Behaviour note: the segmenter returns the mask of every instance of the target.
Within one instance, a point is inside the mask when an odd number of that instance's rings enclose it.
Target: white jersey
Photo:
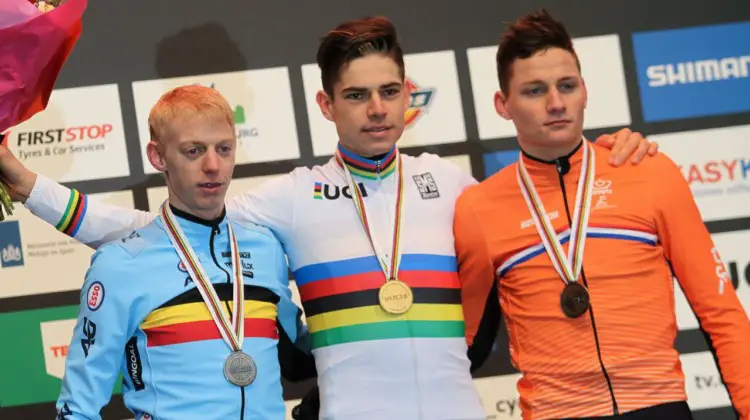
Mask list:
[[[476,181],[453,164],[432,154],[423,154],[418,157],[402,155],[404,189],[400,241],[401,260],[398,278],[412,286],[415,304],[404,315],[389,315],[378,306],[378,290],[385,277],[352,200],[345,172],[335,159],[311,169],[301,168],[236,197],[227,204],[229,219],[253,222],[270,228],[282,242],[300,292],[317,367],[321,402],[320,418],[337,420],[428,419],[485,419],[486,415],[472,379],[465,338],[453,234],[454,203],[462,190]],[[147,223],[154,215],[91,202],[76,206],[73,193],[41,177],[25,205],[34,213],[92,246],[126,235],[132,227]],[[372,231],[384,252],[390,258],[397,186],[393,151],[379,162],[348,156],[346,162],[363,196]],[[76,207],[86,214],[83,218],[73,213]],[[79,220],[76,226],[66,226],[65,221]]]

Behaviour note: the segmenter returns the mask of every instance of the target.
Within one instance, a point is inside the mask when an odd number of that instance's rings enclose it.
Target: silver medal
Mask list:
[[[257,369],[255,363],[249,355],[241,351],[234,351],[226,360],[224,366],[224,373],[227,380],[237,386],[246,386],[251,384],[255,380],[257,373]]]

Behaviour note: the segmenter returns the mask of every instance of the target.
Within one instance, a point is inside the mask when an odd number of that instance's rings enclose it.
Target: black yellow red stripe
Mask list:
[[[210,314],[206,305],[197,289],[192,289],[188,292],[174,298],[149,314],[147,318],[141,323],[140,328],[146,333],[148,347],[158,346],[208,340],[221,339],[220,333]],[[262,337],[274,339],[278,339],[278,332],[276,324],[278,296],[268,290],[258,287],[245,285],[244,290],[246,298],[244,306],[244,337]],[[232,284],[215,284],[215,289],[222,302],[221,308],[222,314],[227,315],[226,302],[231,303]]]
[[[64,212],[60,220],[56,226],[57,230],[71,237],[75,237],[84,219],[87,209],[87,205],[88,201],[87,196],[74,189],[70,189],[70,196]]]

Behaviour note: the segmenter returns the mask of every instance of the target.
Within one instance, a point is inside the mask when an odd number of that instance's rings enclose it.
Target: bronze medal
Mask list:
[[[570,318],[578,318],[586,312],[590,304],[588,291],[584,286],[577,282],[575,283],[568,283],[563,290],[561,297],[561,305],[563,313]]]

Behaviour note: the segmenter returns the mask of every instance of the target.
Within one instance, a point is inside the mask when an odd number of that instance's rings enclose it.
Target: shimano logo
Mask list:
[[[703,60],[666,64],[652,65],[647,68],[648,86],[653,87],[660,87],[678,84],[687,84],[746,78],[750,77],[750,55],[728,57],[717,59]]]
[[[7,247],[2,250],[2,260],[4,263],[21,261],[22,257],[21,256],[21,251],[19,247],[15,246],[9,244]]]

